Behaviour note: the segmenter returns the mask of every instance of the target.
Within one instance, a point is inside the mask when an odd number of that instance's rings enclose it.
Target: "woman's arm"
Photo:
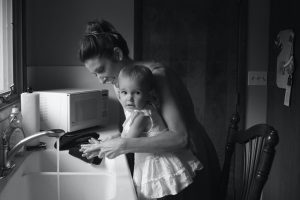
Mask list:
[[[114,132],[109,134],[105,134],[101,132],[99,132],[99,136],[98,140],[103,141],[112,140],[110,139],[116,138],[121,136],[121,133],[119,132]]]
[[[160,68],[153,72],[157,86],[157,91],[160,98],[160,111],[163,118],[169,130],[162,134],[151,137],[125,138],[117,138],[110,140],[94,145],[90,148],[85,150],[84,153],[88,155],[93,153],[95,151],[100,151],[99,155],[103,156],[104,155],[109,158],[113,158],[121,154],[129,153],[134,152],[149,153],[162,152],[175,151],[186,147],[188,143],[188,132],[187,127],[184,122],[183,115],[182,111],[180,109],[179,102],[177,102],[177,97],[175,91],[181,88],[172,88],[172,82],[176,81],[180,81],[177,76],[176,76],[171,73],[167,73],[164,68]],[[190,98],[188,95],[186,98]]]
[[[82,145],[80,151],[83,152],[83,156],[88,158],[88,159],[92,158],[96,156],[100,157],[100,158],[105,156],[111,158],[118,156],[114,154],[117,152],[111,147],[118,146],[114,140],[110,146],[110,142],[106,140],[102,140],[101,142],[92,138],[89,141],[90,144],[86,144]],[[123,138],[135,138],[140,136],[143,132],[147,132],[151,127],[151,121],[149,117],[144,115],[140,113],[137,113],[131,125],[129,130],[125,133],[124,131],[120,136]],[[106,144],[105,147],[104,147],[100,144]],[[121,154],[120,152],[118,155]]]

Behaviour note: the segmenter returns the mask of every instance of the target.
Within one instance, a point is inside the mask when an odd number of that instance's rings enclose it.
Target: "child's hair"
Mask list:
[[[122,78],[129,78],[132,80],[136,80],[140,82],[145,89],[149,91],[153,89],[154,89],[154,78],[152,73],[150,69],[144,66],[138,65],[131,65],[133,66],[129,66],[123,67],[119,74],[119,79]]]
[[[110,58],[113,56],[114,51],[114,47],[119,47],[122,51],[124,56],[128,57],[129,51],[127,44],[125,40],[120,33],[119,34],[112,24],[107,21],[103,20],[94,20],[89,22],[88,23],[84,35],[80,41],[79,57],[81,62],[85,62],[88,59],[98,56],[100,57],[103,56]]]

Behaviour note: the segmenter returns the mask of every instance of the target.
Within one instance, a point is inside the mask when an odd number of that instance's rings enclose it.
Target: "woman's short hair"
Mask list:
[[[110,58],[113,56],[115,47],[119,47],[122,51],[124,56],[128,56],[129,50],[127,44],[125,40],[120,33],[116,30],[112,24],[107,21],[103,20],[94,20],[89,22],[88,21],[86,28],[85,33],[80,41],[79,57],[81,62],[85,62],[86,60],[97,56],[101,57],[104,56]]]
[[[144,88],[145,87],[147,90],[151,90],[154,89],[154,77],[150,69],[144,66],[140,65],[131,65],[133,66],[129,66],[123,67],[119,74],[119,79],[122,78],[130,78],[131,80],[135,80],[140,81],[140,82]]]

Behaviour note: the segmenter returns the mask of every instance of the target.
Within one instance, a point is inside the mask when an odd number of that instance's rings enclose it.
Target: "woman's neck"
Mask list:
[[[131,65],[134,63],[134,60],[129,57],[125,57],[120,63],[121,67],[121,69],[126,66]]]
[[[130,65],[132,65],[134,62],[134,60],[129,57],[124,57],[122,60],[117,62],[115,66],[116,68],[115,67],[115,72],[114,72],[116,77],[118,77],[119,74],[123,67]],[[116,81],[113,85],[117,88],[118,88],[117,82]]]

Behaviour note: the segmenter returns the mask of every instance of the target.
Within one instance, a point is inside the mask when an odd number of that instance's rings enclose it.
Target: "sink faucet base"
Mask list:
[[[6,167],[1,169],[0,180],[6,177],[12,172],[15,167],[15,164],[13,164],[9,163],[7,167],[6,165]]]

